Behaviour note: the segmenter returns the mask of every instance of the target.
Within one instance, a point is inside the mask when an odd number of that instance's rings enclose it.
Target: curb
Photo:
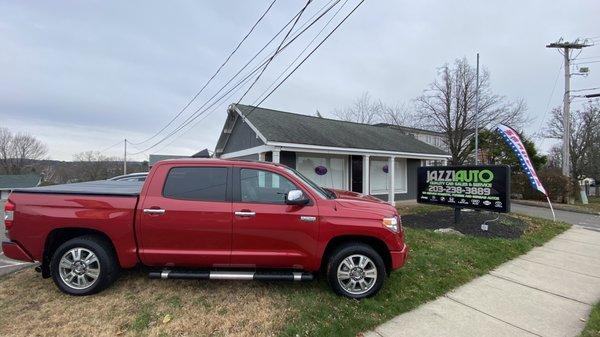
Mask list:
[[[564,211],[583,214],[592,215],[596,215],[596,216],[600,215],[600,212],[596,212],[592,211],[574,208],[560,204],[553,204],[554,209]],[[535,202],[523,200],[519,200],[511,199],[511,203],[527,206],[537,207],[540,208],[550,209],[547,204],[543,204]]]

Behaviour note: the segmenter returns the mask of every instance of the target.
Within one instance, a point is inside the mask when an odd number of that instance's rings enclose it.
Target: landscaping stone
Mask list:
[[[434,230],[434,232],[445,234],[453,235],[464,236],[464,234],[452,228],[442,228]]]

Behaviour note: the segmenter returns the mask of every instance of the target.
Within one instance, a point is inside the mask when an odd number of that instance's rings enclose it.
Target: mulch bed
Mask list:
[[[498,221],[488,221],[488,231],[483,231],[480,226],[487,220],[492,220],[498,217],[497,213],[474,211],[465,211],[461,212],[461,221],[457,224],[454,223],[454,210],[443,210],[419,214],[408,214],[402,216],[402,222],[404,226],[414,228],[433,230],[443,228],[452,228],[464,234],[485,237],[492,237],[514,239],[520,238],[529,224],[520,219],[509,215],[501,214]]]

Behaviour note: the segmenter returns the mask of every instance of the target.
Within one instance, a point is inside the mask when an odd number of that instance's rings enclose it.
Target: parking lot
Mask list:
[[[4,256],[4,253],[2,252],[0,246],[0,276],[7,274],[20,269],[25,268],[32,264],[28,263],[24,263],[10,259]],[[4,222],[4,202],[0,200],[0,240],[3,241],[6,239],[5,233]]]

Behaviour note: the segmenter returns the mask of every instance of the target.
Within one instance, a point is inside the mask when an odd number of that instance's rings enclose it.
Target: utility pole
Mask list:
[[[567,42],[562,40],[562,38],[557,42],[549,44],[545,47],[558,49],[564,56],[565,82],[565,88],[563,100],[563,144],[562,148],[563,152],[562,159],[562,171],[563,175],[570,177],[570,135],[571,131],[570,122],[570,76],[571,78],[570,69],[570,51],[573,49],[581,49],[590,45],[585,43],[579,42],[579,38],[573,42]]]
[[[124,175],[127,174],[127,141],[128,140],[124,139],[124,152],[123,169],[123,173]]]
[[[475,165],[479,165],[479,141],[478,137],[479,119],[479,63],[479,53],[477,53],[476,72],[476,86],[475,109],[475,117],[474,115],[475,121]]]

